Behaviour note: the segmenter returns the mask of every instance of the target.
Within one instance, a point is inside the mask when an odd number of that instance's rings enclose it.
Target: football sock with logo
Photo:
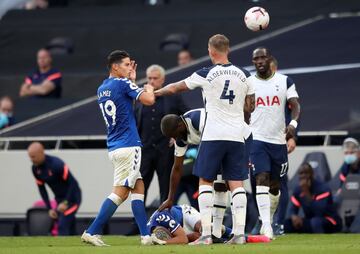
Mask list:
[[[135,194],[131,194],[131,203],[132,211],[139,229],[141,236],[149,235],[150,233],[147,227],[147,217],[145,209],[144,200],[144,194],[139,194],[133,193]]]
[[[109,220],[115,212],[117,208],[123,201],[120,197],[113,193],[111,193],[108,197],[103,203],[99,212],[99,213],[87,230],[87,234],[88,233],[92,235],[102,234],[102,231],[104,226]]]
[[[213,187],[208,185],[200,185],[199,188],[199,195],[198,200],[200,213],[202,229],[202,235],[205,236],[211,235],[211,224],[212,214],[213,194]]]
[[[232,204],[235,221],[234,223],[233,221],[233,231],[234,235],[244,235],[245,231],[246,216],[247,202],[246,192],[244,188],[243,187],[239,187],[232,191]]]
[[[269,187],[267,186],[256,186],[256,197],[258,208],[262,223],[266,226],[270,225],[270,204],[269,191]]]

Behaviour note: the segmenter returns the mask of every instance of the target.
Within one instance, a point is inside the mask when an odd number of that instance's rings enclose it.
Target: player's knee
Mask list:
[[[280,181],[274,180],[273,179],[270,183],[270,187],[269,192],[273,195],[277,196],[279,193],[279,191],[281,186]]]
[[[214,191],[219,192],[227,192],[227,186],[224,180],[215,180],[214,183]]]
[[[260,173],[256,175],[256,185],[259,186],[270,186],[270,174],[266,172],[262,172],[264,173]]]

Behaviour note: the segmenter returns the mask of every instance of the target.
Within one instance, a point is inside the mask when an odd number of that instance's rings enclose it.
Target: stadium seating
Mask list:
[[[344,228],[346,232],[360,232],[360,223],[359,219],[360,215],[360,175],[350,174],[346,177],[346,181],[343,186],[340,196],[341,202],[339,209],[339,215],[343,218],[343,222]]]
[[[50,231],[53,224],[53,220],[49,217],[47,208],[30,208],[27,212],[26,217],[27,231],[29,236],[46,235],[50,235]]]

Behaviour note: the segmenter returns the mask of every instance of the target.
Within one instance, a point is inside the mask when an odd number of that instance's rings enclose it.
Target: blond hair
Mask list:
[[[224,35],[220,34],[216,34],[211,37],[210,38],[208,43],[210,47],[214,48],[217,51],[221,53],[225,53],[228,52],[230,46],[229,41],[229,39]]]

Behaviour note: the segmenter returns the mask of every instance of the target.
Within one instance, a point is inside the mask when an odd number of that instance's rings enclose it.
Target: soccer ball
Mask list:
[[[270,18],[268,13],[264,8],[260,7],[251,7],[246,13],[244,17],[244,21],[247,27],[248,28],[253,31],[257,31],[266,29],[269,23]]]

